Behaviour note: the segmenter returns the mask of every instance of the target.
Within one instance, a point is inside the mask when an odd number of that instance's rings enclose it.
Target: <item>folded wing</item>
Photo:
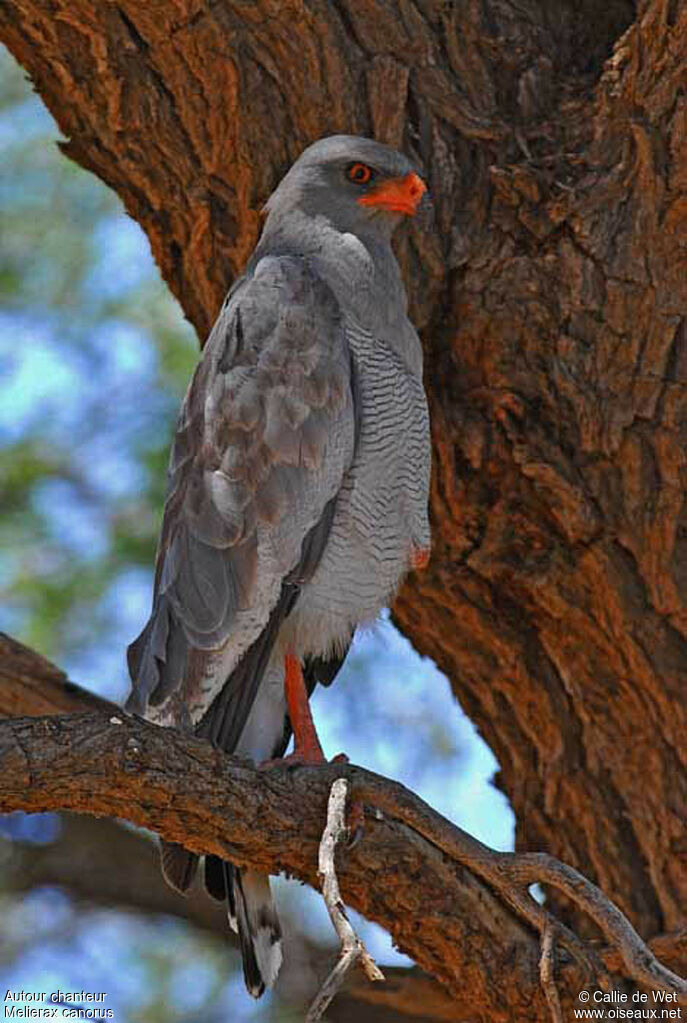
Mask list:
[[[354,374],[339,306],[331,290],[300,257],[268,257],[230,294],[210,337],[183,404],[170,461],[167,498],[156,564],[153,610],[145,629],[129,649],[129,667],[133,686],[128,708],[171,724],[194,726],[228,682],[232,684],[222,717],[231,706],[231,733],[235,740],[250,710],[256,686],[255,667],[265,663],[277,626],[297,597],[298,586],[313,572],[326,541],[337,493],[353,457],[356,420]],[[237,670],[242,661],[251,666],[250,679]]]

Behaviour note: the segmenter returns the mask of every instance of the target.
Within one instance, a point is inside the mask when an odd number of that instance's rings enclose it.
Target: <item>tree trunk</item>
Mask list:
[[[687,434],[687,100],[684,89],[687,5],[673,0],[466,0],[460,3],[360,0],[223,3],[66,0],[7,0],[0,11],[0,31],[61,126],[67,154],[111,185],[146,231],[164,277],[202,339],[258,236],[260,207],[288,165],[312,139],[334,131],[368,134],[400,146],[423,162],[436,207],[433,226],[411,225],[398,243],[415,321],[422,330],[435,453],[432,489],[433,555],[428,571],[407,583],[394,607],[396,621],[420,651],[434,658],[500,761],[500,783],[516,810],[518,848],[546,849],[598,881],[646,938],[684,926],[687,897],[687,514],[683,450]]]

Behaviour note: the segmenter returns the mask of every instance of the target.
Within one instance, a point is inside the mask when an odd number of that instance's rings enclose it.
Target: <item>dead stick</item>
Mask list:
[[[359,959],[367,976],[372,981],[384,980],[384,976],[351,926],[340,893],[335,866],[335,852],[339,840],[347,834],[345,815],[348,786],[346,779],[338,778],[332,783],[328,802],[327,821],[319,847],[318,868],[322,883],[322,893],[331,920],[341,945],[339,959],[321,987],[308,1012],[305,1023],[315,1023],[320,1020],[333,997],[341,987],[346,975]]]

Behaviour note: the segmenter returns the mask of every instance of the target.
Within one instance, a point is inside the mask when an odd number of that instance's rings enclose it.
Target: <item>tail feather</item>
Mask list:
[[[268,876],[248,870],[240,870],[233,865],[215,856],[207,856],[205,860],[205,886],[211,896],[218,901],[226,902],[228,918],[232,929],[238,933],[242,954],[244,978],[248,992],[256,998],[260,997],[266,988],[274,985],[282,961],[281,928],[273,901]]]
[[[226,903],[227,913],[230,926],[234,932],[238,934],[234,888],[234,875],[236,868],[230,863],[215,856],[207,855],[205,859],[204,881],[207,892],[212,898],[221,903]]]
[[[182,895],[187,893],[195,877],[198,865],[199,857],[178,844],[161,840],[160,847],[161,864],[163,875],[170,886]]]
[[[234,894],[239,937],[242,953],[244,977],[247,989],[253,997],[259,998],[267,987],[271,988],[275,983],[282,961],[281,929],[270,891],[269,877],[250,870],[240,871],[234,868],[233,875]]]
[[[213,855],[206,855],[204,862],[204,884],[207,892],[213,899],[221,903],[227,899],[227,886],[226,882],[224,861],[218,857]]]

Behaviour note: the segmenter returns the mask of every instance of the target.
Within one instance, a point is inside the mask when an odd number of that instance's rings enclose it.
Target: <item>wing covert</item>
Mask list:
[[[145,629],[129,649],[129,666],[134,688],[128,706],[141,714],[149,702],[156,707],[182,686],[194,651],[215,651],[227,643],[242,611],[266,625],[286,577],[298,567],[304,542],[336,495],[354,454],[355,418],[351,357],[337,300],[330,289],[301,258],[267,256],[229,296],[212,331],[182,407],[170,460],[166,504],[157,558],[153,612]]]

